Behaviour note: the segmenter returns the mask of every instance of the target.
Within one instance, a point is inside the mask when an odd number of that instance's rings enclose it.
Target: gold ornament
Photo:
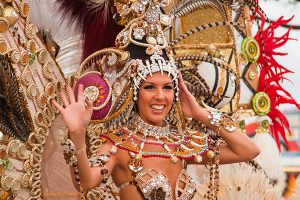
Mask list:
[[[264,92],[259,92],[255,94],[252,100],[252,104],[254,112],[258,115],[261,116],[267,115],[270,111],[271,107],[271,101],[268,95]]]
[[[6,53],[8,48],[6,42],[5,41],[0,39],[0,54],[2,54],[2,55]],[[0,25],[1,27],[1,23]]]
[[[260,50],[258,42],[252,37],[246,37],[242,42],[242,51],[246,54],[249,61],[252,62],[252,63],[257,61],[260,55]]]
[[[4,7],[3,12],[3,19],[4,17],[7,21],[10,28],[11,27],[15,25],[19,17],[19,15],[17,11],[11,6],[8,5]]]
[[[9,23],[8,22],[5,18],[1,17],[0,18],[0,33],[3,33],[7,31],[9,27]]]

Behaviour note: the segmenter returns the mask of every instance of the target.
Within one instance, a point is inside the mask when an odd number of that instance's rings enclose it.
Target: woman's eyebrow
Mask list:
[[[156,85],[156,84],[152,82],[145,81],[142,83],[147,84]],[[173,84],[173,82],[171,81],[169,82],[162,84],[164,85]]]
[[[152,85],[156,84],[151,82],[146,81],[142,82],[145,84],[154,84]]]
[[[171,82],[165,83],[165,85],[172,84],[173,84],[172,80]]]

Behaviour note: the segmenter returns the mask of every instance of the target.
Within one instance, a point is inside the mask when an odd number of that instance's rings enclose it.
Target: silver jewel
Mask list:
[[[110,66],[114,66],[117,62],[117,55],[114,53],[112,53],[112,54],[108,56],[108,60],[107,64]]]
[[[160,35],[158,35],[156,39],[157,43],[161,45],[165,44],[164,43],[164,40],[162,36]]]
[[[154,126],[149,124],[145,122],[138,116],[136,116],[134,120],[134,122],[137,126],[137,131],[141,130],[140,131],[142,132],[146,135],[150,137],[159,138],[166,137],[170,135],[170,129],[169,125],[163,126],[165,127]]]
[[[145,33],[144,29],[140,28],[135,28],[133,34],[134,38],[138,40],[142,40],[146,33]]]
[[[143,4],[139,2],[135,2],[132,6],[133,10],[137,13],[139,14],[142,13],[145,7],[144,4]]]

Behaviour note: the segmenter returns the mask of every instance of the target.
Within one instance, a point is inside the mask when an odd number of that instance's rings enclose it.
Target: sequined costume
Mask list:
[[[145,198],[149,200],[156,199],[168,199],[172,200],[172,189],[167,177],[164,173],[154,168],[148,168],[143,170],[136,175],[135,180],[137,185],[142,192]],[[188,175],[186,170],[183,169],[177,178],[175,190],[175,200],[180,200],[185,199],[189,200],[193,198],[196,191],[196,186],[193,179]],[[125,188],[130,185],[130,181],[129,181],[122,184],[119,188],[121,190]]]
[[[207,97],[208,95],[212,98],[204,98],[205,102],[212,106],[220,108],[227,104],[228,102],[232,102],[233,108],[238,108],[233,105],[240,103],[249,103],[252,95],[250,91],[250,95],[243,93],[244,89],[243,86],[248,85],[246,88],[252,88],[256,89],[258,85],[256,81],[258,78],[258,71],[255,65],[246,65],[244,70],[240,71],[238,69],[234,69],[234,64],[238,63],[239,57],[230,50],[230,48],[234,48],[234,42],[232,35],[232,29],[237,28],[236,24],[232,24],[228,23],[223,26],[218,26],[221,24],[208,24],[214,22],[227,21],[226,16],[231,16],[231,13],[227,10],[239,8],[239,3],[234,0],[230,6],[226,7],[228,1],[198,1],[200,2],[195,2],[186,7],[184,6],[180,9],[183,4],[178,6],[179,12],[175,13],[176,16],[185,15],[190,9],[194,9],[195,5],[199,9],[188,15],[192,18],[186,17],[182,17],[182,20],[175,18],[174,25],[179,22],[181,28],[174,28],[178,35],[180,29],[184,32],[197,26],[197,18],[203,19],[201,30],[199,34],[195,34],[191,43],[194,44],[195,49],[192,49],[192,52],[198,52],[197,48],[206,49],[208,55],[219,58],[217,59],[212,59],[209,57],[200,56],[196,59],[190,59],[193,57],[182,57],[178,56],[179,66],[182,60],[184,60],[183,65],[192,60],[193,66],[197,66],[193,69],[185,68],[182,72],[190,90],[193,94]],[[256,198],[253,193],[247,193],[246,189],[249,189],[249,180],[242,184],[242,175],[247,174],[250,172],[254,174],[255,180],[261,180],[259,185],[256,181],[250,185],[259,187],[262,190],[253,190],[259,194],[267,194],[269,198],[274,198],[280,196],[280,190],[274,191],[276,190],[273,186],[278,186],[277,181],[281,181],[277,178],[273,178],[279,174],[280,169],[273,169],[274,165],[278,167],[277,163],[278,163],[274,156],[269,156],[261,158],[258,163],[261,165],[256,165],[256,163],[242,164],[245,167],[241,168],[240,164],[236,164],[230,168],[225,170],[221,181],[225,181],[223,187],[227,193],[223,198],[236,198],[238,193],[240,198]],[[29,126],[20,125],[19,131],[12,131],[13,124],[13,120],[7,120],[7,112],[6,108],[1,117],[6,120],[3,124],[1,121],[1,128],[5,135],[17,135],[18,139],[25,140],[29,135],[29,141],[38,148],[30,148],[34,153],[34,158],[39,158],[43,153],[41,150],[45,141],[44,134],[39,135],[33,133],[31,138],[27,131],[23,131]],[[263,144],[259,146],[265,147],[265,141],[269,143],[273,142],[270,149],[275,149],[275,144],[271,139],[270,135],[266,134],[263,135],[257,134],[254,139],[259,143]],[[260,118],[254,117],[257,125],[256,133],[262,132],[269,133],[265,120],[267,118]],[[113,102],[121,101],[112,109],[118,110],[121,106],[124,109],[123,103],[128,99],[126,95],[131,96],[130,92],[125,92],[125,96],[115,100],[113,96],[111,100]],[[95,152],[99,145],[97,138],[92,133],[89,137],[89,142],[91,144],[91,152]],[[44,198],[52,199],[63,198],[59,193],[51,193],[51,191],[44,187],[43,189],[45,194]],[[243,122],[243,115],[248,116],[246,112],[250,112],[253,113],[253,110],[245,107],[242,105],[238,107],[243,111],[238,114],[242,119],[241,122],[241,127],[244,127]],[[113,93],[120,95],[123,86],[126,85],[126,80],[118,81]],[[33,196],[37,199],[41,197],[42,185],[38,184],[32,190],[34,194]],[[123,71],[118,70],[116,73],[107,73],[105,77],[109,80],[112,80],[114,75],[119,78],[123,75]],[[4,36],[11,38],[13,33],[14,32],[22,32],[23,28],[15,31],[13,25],[5,32]],[[35,178],[40,176],[38,171],[34,171],[37,177],[30,179],[29,173],[24,175],[25,185],[26,185],[28,179],[37,183],[39,179]],[[248,96],[250,98],[244,101],[241,97],[242,102],[237,99],[232,101],[235,94],[239,95],[239,88],[243,97]],[[89,35],[84,39],[88,40],[86,44],[84,48],[86,49],[88,45],[87,44],[97,44],[94,41],[95,37]],[[178,49],[184,53],[188,52],[185,45],[175,45],[176,53],[179,53]],[[19,147],[20,151],[23,149],[23,142],[11,142],[10,147]],[[232,184],[232,177],[240,172],[241,177],[237,176],[239,181],[237,184]],[[243,21],[249,21],[247,11],[246,14],[239,18],[239,22],[241,25]],[[97,198],[101,198],[98,191],[89,194],[88,198],[94,198],[96,194]],[[257,7],[256,3],[253,1],[244,1],[251,7]],[[218,34],[213,34],[206,31],[207,27],[215,29]],[[232,65],[229,66],[222,61],[225,57],[225,61],[229,61],[232,53]],[[269,153],[266,149],[261,153],[264,155],[269,155],[277,151],[271,150]],[[92,29],[85,25],[83,32],[88,32],[93,33]],[[176,35],[167,33],[170,35],[170,41],[174,40]],[[65,62],[61,62],[62,66],[67,62],[69,66],[75,60]],[[71,193],[67,194],[76,199],[76,193]],[[91,51],[85,51],[85,57],[92,53]],[[107,43],[114,40],[108,39],[105,47],[112,45]],[[9,47],[7,52],[3,54],[10,54],[12,48]],[[4,1],[3,5],[11,5],[9,1]],[[97,18],[92,17],[84,22],[91,21]],[[245,120],[245,125],[253,121],[253,120]],[[253,40],[249,40],[248,44],[253,44]],[[31,166],[29,160],[25,166]],[[5,144],[0,147],[6,148],[8,144]],[[8,151],[12,153],[10,156],[14,153],[14,149]],[[0,60],[7,63],[6,58]],[[202,45],[203,40],[205,44],[213,44],[211,45]],[[19,5],[24,5],[16,1],[14,1]],[[210,12],[214,16],[208,17]],[[237,43],[241,43],[243,42],[237,39]],[[239,73],[243,78],[239,80]],[[39,91],[43,92],[43,88],[39,88]],[[6,159],[6,155],[5,155],[0,159]],[[36,169],[40,169],[38,165],[35,165]],[[38,71],[41,76],[43,76],[41,71]],[[9,177],[4,179],[9,182]],[[273,188],[273,191],[268,189],[263,188]],[[193,40],[198,37],[201,40]],[[183,43],[189,43],[187,39]],[[241,60],[243,61],[245,57],[243,55]],[[54,155],[60,155],[59,151]],[[204,193],[200,193],[200,199]],[[12,63],[10,59],[9,58],[8,63]],[[15,81],[12,85],[17,83],[19,81]],[[230,190],[228,191],[228,185],[230,185]],[[24,11],[23,9],[19,9],[20,12]],[[60,70],[54,69],[57,73]],[[13,110],[15,110],[19,107],[14,107]],[[12,111],[19,115],[19,112]],[[266,161],[272,158],[271,162]],[[59,163],[60,166],[63,166],[63,163]],[[54,179],[56,176],[49,176]],[[246,36],[251,36],[251,32]],[[78,41],[80,41],[81,37],[78,37]],[[22,45],[22,41],[17,43]],[[224,49],[219,52],[219,48]],[[29,116],[23,115],[27,119]],[[7,106],[6,101],[3,105]],[[1,40],[1,49],[3,44]],[[226,110],[230,110],[230,108],[225,108]],[[29,113],[35,113],[30,110]],[[268,163],[273,163],[272,165],[268,165]],[[16,76],[19,77],[18,71]],[[247,43],[246,39],[244,44],[247,44]],[[19,118],[16,114],[15,118]],[[44,129],[38,130],[42,132]],[[12,188],[18,188],[18,184],[17,186]],[[30,194],[26,192],[26,196]],[[3,22],[2,17],[0,22]],[[24,121],[21,117],[21,122]],[[24,7],[26,12],[26,6],[24,6]],[[120,56],[118,59],[122,60]],[[35,106],[40,109],[38,105]],[[197,191],[201,190],[199,187]],[[3,195],[8,194],[4,192]],[[1,31],[1,37],[3,36]],[[25,36],[22,33],[21,36]],[[242,37],[236,37],[240,39]],[[200,65],[199,62],[203,62]],[[29,146],[33,146],[30,143]],[[112,55],[111,58],[114,60]],[[121,118],[126,116],[123,115]],[[8,32],[12,34],[7,34]],[[77,61],[79,60],[77,56]],[[76,71],[72,69],[71,71]]]

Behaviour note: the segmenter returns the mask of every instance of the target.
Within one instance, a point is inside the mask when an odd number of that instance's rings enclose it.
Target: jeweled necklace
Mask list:
[[[165,126],[161,127],[159,126],[155,126],[147,123],[142,120],[140,116],[135,116],[137,117],[134,117],[131,123],[136,125],[136,131],[143,134],[144,136],[153,137],[160,141],[161,138],[165,138],[169,136],[171,132],[170,131],[170,126],[165,122],[164,121]]]
[[[173,164],[179,159],[189,159],[194,158],[198,161],[202,159],[200,157],[208,151],[208,146],[209,140],[206,134],[201,133],[197,131],[187,130],[179,130],[175,128],[173,129],[168,125],[163,127],[159,127],[148,124],[141,119],[137,114],[130,121],[128,125],[121,128],[122,129],[108,131],[106,134],[101,134],[101,136],[105,137],[111,141],[114,144],[120,148],[127,150],[130,154],[135,155],[136,160],[139,161],[143,158],[151,157],[155,157],[170,158]],[[145,145],[149,145],[160,146],[164,149],[154,147],[145,149]]]

